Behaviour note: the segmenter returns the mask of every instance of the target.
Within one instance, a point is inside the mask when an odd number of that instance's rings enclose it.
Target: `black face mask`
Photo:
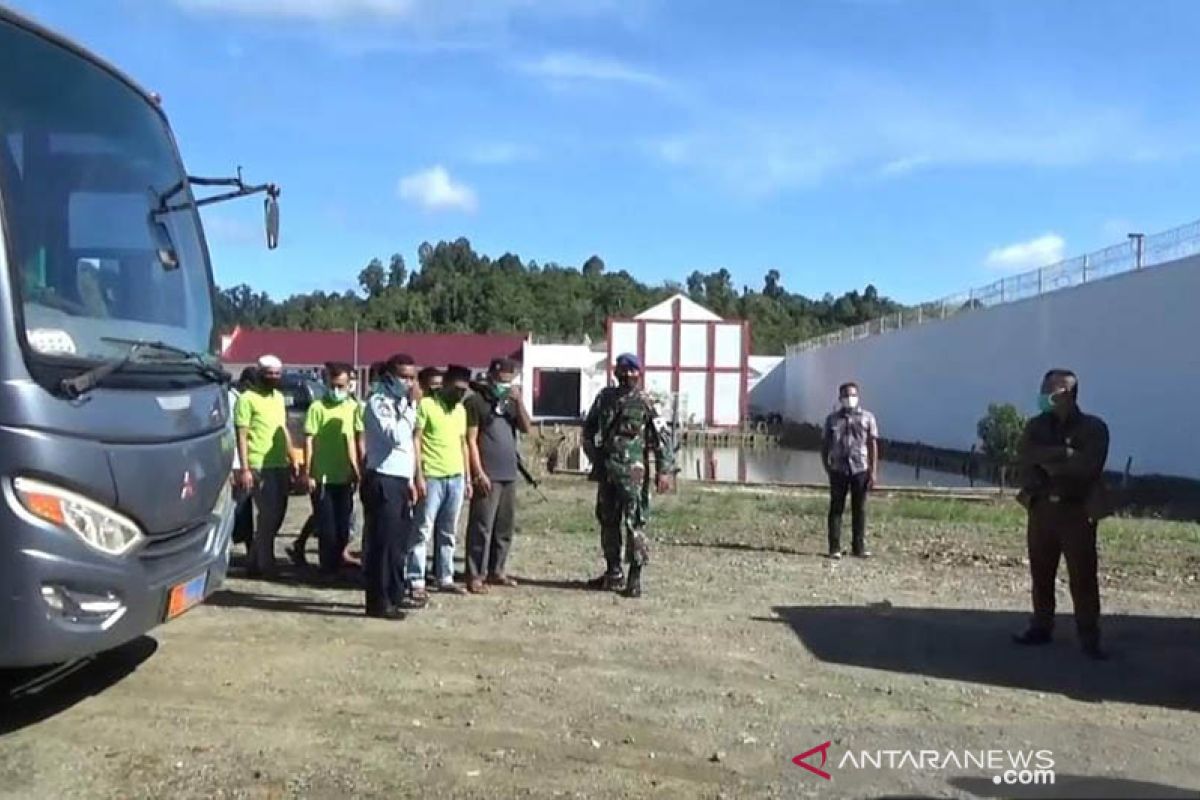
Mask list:
[[[260,380],[260,384],[264,390],[269,392],[278,389],[281,384],[281,378],[267,378],[265,377]]]
[[[465,395],[465,390],[457,387],[445,387],[440,390],[440,394],[444,401],[452,407],[461,403]]]
[[[637,387],[638,383],[638,379],[636,376],[628,374],[619,374],[617,377],[618,385],[623,389],[629,390]]]

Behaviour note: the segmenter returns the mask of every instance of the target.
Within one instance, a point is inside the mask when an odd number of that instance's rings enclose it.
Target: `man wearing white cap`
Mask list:
[[[274,540],[286,513],[292,476],[296,469],[293,459],[293,447],[287,427],[286,409],[282,393],[278,390],[282,377],[282,363],[276,356],[265,355],[258,360],[258,380],[255,386],[242,393],[238,400],[235,413],[240,471],[236,479],[243,491],[252,492],[258,513],[257,522],[249,552],[247,573],[250,577],[271,576],[275,570]]]

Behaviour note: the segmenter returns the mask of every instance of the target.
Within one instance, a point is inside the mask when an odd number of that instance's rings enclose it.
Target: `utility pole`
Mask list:
[[[359,394],[361,397],[365,382],[361,380],[362,377],[359,373],[359,347],[358,324],[356,319],[354,323],[353,344],[353,366],[356,383],[358,384]]]
[[[1134,245],[1135,255],[1135,269],[1139,270],[1143,268],[1144,246],[1145,233],[1129,233],[1128,237]]]

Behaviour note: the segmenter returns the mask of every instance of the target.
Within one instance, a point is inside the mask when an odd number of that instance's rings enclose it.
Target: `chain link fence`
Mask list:
[[[840,343],[857,340],[946,318],[968,311],[998,306],[1120,274],[1155,266],[1200,253],[1200,220],[1150,236],[1131,236],[1129,241],[1028,272],[1000,279],[988,285],[926,303],[886,316],[791,345],[786,350],[788,355]]]

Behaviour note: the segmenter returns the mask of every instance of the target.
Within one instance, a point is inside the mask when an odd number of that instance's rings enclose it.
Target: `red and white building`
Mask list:
[[[610,378],[618,355],[628,352],[637,354],[643,368],[643,386],[650,392],[664,398],[665,413],[676,414],[683,424],[706,428],[738,427],[748,414],[750,327],[747,321],[723,319],[680,293],[630,319],[609,319],[607,343],[607,370]]]

